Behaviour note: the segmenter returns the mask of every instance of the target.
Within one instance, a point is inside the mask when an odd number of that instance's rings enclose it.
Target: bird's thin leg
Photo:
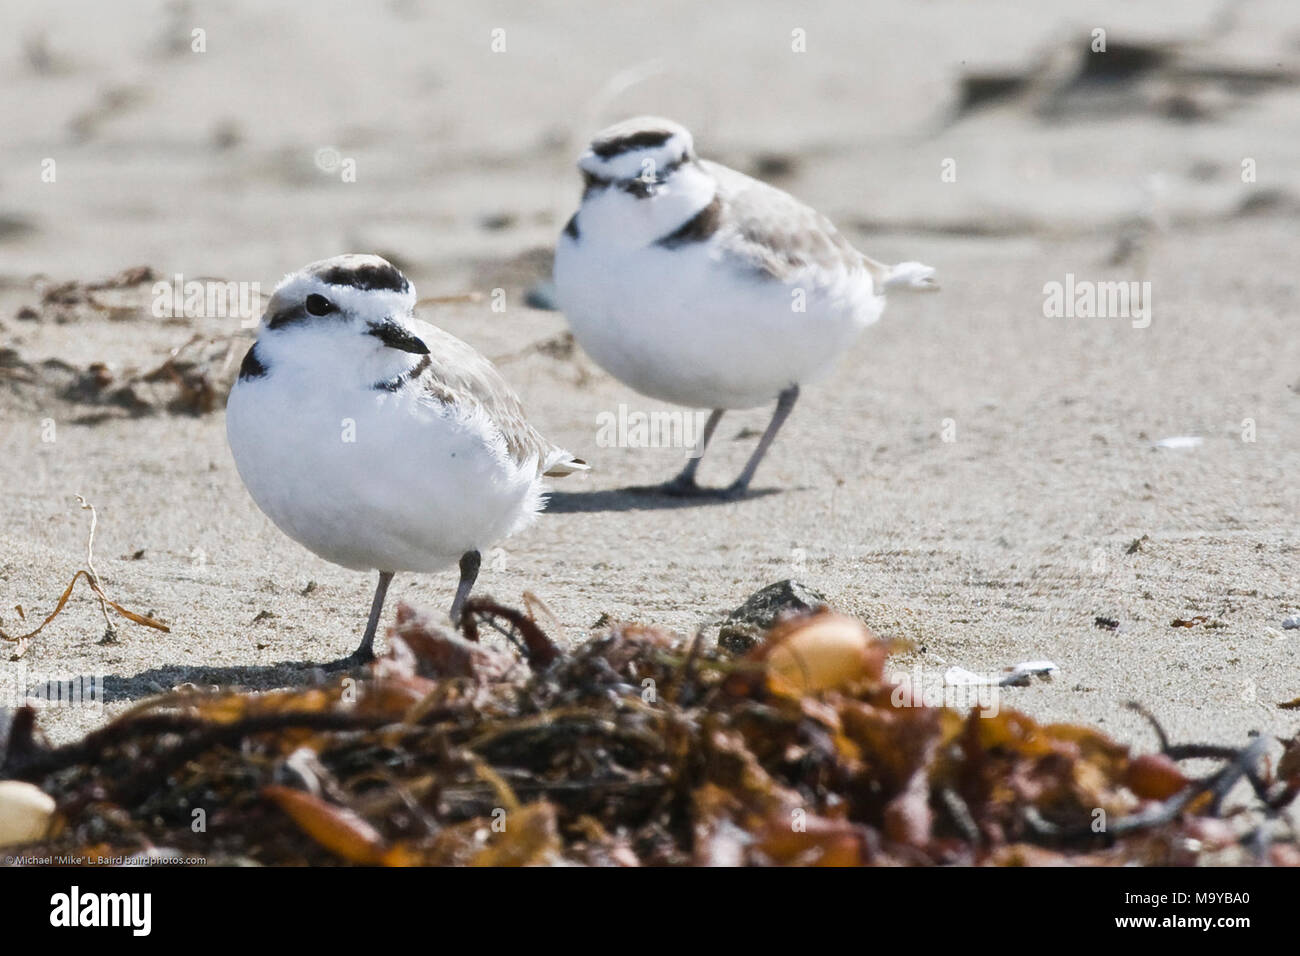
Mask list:
[[[713,434],[725,411],[724,409],[714,409],[705,423],[698,454],[691,456],[682,471],[673,479],[659,487],[664,494],[683,496],[697,494],[701,491],[695,480],[696,472]]]
[[[465,603],[468,598],[477,577],[481,563],[481,555],[479,551],[475,550],[464,553],[459,564],[461,575],[460,580],[450,613],[453,623],[459,624]]]
[[[380,571],[378,581],[366,629],[360,644],[352,654],[326,667],[346,667],[369,662],[374,659],[373,644],[388,588],[394,576],[394,572]]]
[[[726,489],[726,496],[736,498],[744,495],[759,465],[780,429],[792,410],[799,395],[799,385],[793,385],[780,393],[774,414],[759,442],[757,447],[740,475],[733,484]]]

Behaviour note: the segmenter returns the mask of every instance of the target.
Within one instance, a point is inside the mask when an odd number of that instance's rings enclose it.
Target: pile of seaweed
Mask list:
[[[592,865],[1183,864],[1218,861],[1300,865],[1300,851],[1284,810],[1300,790],[1300,744],[1292,740],[1274,769],[1263,737],[1241,749],[1161,743],[1161,752],[1138,755],[1086,726],[1041,724],[1014,710],[960,712],[926,704],[884,674],[891,647],[858,621],[821,608],[781,618],[754,648],[737,656],[647,625],[619,624],[571,652],[562,651],[531,616],[481,598],[469,602],[459,635],[440,629],[418,612],[402,606],[385,655],[360,672],[336,674],[310,686],[264,693],[179,691],[147,700],[76,743],[54,748],[40,744],[30,709],[16,713],[0,777],[34,782],[57,801],[51,830],[26,854],[106,858],[178,853],[212,863],[418,865],[588,864]],[[508,636],[517,654],[478,641],[489,627]],[[1207,770],[1195,778],[1184,769],[1191,759]]]

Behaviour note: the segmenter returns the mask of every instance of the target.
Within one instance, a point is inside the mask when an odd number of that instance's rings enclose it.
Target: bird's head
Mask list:
[[[325,373],[346,374],[353,370],[365,378],[381,376],[393,368],[409,365],[414,356],[428,354],[429,350],[412,326],[415,290],[402,272],[380,256],[351,254],[321,260],[289,275],[276,287],[260,324],[256,348],[258,360],[265,364],[310,367]]]
[[[617,123],[598,134],[578,160],[585,187],[580,211],[564,231],[576,242],[584,235],[609,248],[635,249],[654,242],[678,229],[711,203],[717,191],[716,180],[695,155],[692,136],[686,128],[670,120],[653,117],[641,117]]]
[[[578,164],[588,190],[610,188],[622,190],[637,198],[651,198],[668,184],[679,170],[696,159],[691,133],[678,123],[660,117],[638,117],[620,122],[600,132],[579,159]]]

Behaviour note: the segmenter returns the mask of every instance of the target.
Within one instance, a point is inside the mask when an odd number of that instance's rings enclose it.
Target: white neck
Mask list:
[[[278,330],[262,330],[258,337],[257,352],[259,359],[270,367],[272,374],[283,379],[304,377],[313,381],[324,381],[339,389],[357,388],[366,389],[379,382],[390,380],[409,370],[421,356],[383,346],[377,339],[364,333],[360,323],[340,323],[336,325],[306,326],[302,325]]]

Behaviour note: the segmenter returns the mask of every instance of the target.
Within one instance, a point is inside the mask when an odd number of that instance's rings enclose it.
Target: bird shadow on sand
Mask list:
[[[673,496],[653,487],[629,486],[628,487],[587,492],[550,492],[546,509],[548,513],[579,513],[671,510],[742,503],[780,493],[783,489],[769,488],[751,489],[739,498],[725,496],[720,490],[689,496]]]
[[[171,691],[180,685],[192,684],[200,690],[207,690],[216,684],[224,690],[236,687],[253,691],[262,691],[313,683],[335,675],[341,671],[326,671],[329,661],[285,661],[265,665],[213,666],[171,664],[149,669],[130,676],[106,675],[103,679],[103,702],[108,703],[139,699]]]

